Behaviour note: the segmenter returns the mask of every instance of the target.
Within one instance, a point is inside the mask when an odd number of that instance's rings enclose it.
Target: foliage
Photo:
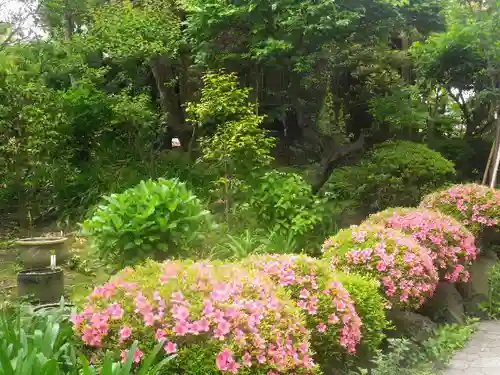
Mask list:
[[[422,207],[436,209],[457,219],[473,233],[477,236],[484,229],[488,227],[498,229],[500,221],[500,190],[477,184],[465,184],[461,185],[455,185],[428,195],[424,197],[420,205]]]
[[[424,195],[440,187],[453,178],[455,171],[452,163],[434,151],[421,144],[405,141],[389,141],[375,147],[357,166],[340,168],[334,171],[324,189],[325,195],[334,199],[351,200],[356,200],[360,206],[367,205],[373,209],[384,209],[391,206],[408,205],[406,206],[416,205]]]
[[[456,137],[437,140],[436,142],[431,142],[430,147],[442,154],[446,158],[454,163],[457,171],[457,181],[477,181],[483,176],[492,142],[486,139],[475,138],[473,139],[464,139]]]
[[[67,374],[76,374],[74,367],[77,363],[75,348],[71,344],[73,333],[71,326],[61,310],[50,313],[35,313],[29,308],[21,306],[7,307],[3,305],[0,309],[0,364],[0,375],[31,375],[40,374],[44,375]]]
[[[191,115],[190,120],[201,127],[213,124],[217,125],[217,129],[214,134],[201,139],[201,148],[203,160],[221,170],[225,176],[234,177],[243,177],[255,170],[267,165],[272,159],[270,154],[274,144],[274,138],[268,137],[267,131],[261,127],[263,117],[258,115],[255,105],[251,104],[249,100],[250,90],[238,88],[237,77],[234,73],[230,74],[220,73],[206,73],[203,78],[204,85],[199,103],[192,103],[188,104],[187,112]]]
[[[468,2],[455,2],[450,2],[447,10],[446,31],[432,36],[424,42],[415,43],[412,49],[412,54],[415,58],[417,70],[424,86],[443,87],[460,110],[467,138],[479,137],[488,133],[494,128],[495,114],[500,107],[500,94],[497,83],[500,64],[500,50],[496,42],[499,37],[498,19],[497,14],[499,4],[493,1],[472,4]]]
[[[244,372],[252,365],[256,374],[266,374],[270,371],[294,371],[298,373],[314,372],[315,366],[310,356],[308,331],[304,327],[303,316],[286,294],[264,275],[247,271],[232,264],[168,261],[162,264],[149,261],[144,265],[122,271],[106,284],[96,289],[89,297],[89,303],[78,315],[72,316],[76,331],[86,345],[100,357],[107,348],[118,356],[130,340],[139,340],[138,350],[148,353],[156,343],[164,338],[168,340],[164,348],[167,353],[178,353],[176,359],[169,363],[169,368],[189,373],[215,374],[219,372]],[[264,350],[269,347],[280,351]]]
[[[311,231],[321,220],[323,205],[322,200],[312,195],[311,187],[302,177],[294,173],[281,172],[273,170],[266,173],[257,180],[255,188],[251,189],[250,204],[252,208],[257,215],[259,222],[273,230],[279,232],[290,232],[296,235],[302,235]]]
[[[500,265],[496,264],[489,270],[488,281],[489,293],[487,301],[484,303],[483,307],[488,314],[490,318],[494,319],[498,319],[500,316]]]
[[[215,179],[216,196],[224,202],[227,217],[233,204],[234,196],[248,188],[248,181],[252,173],[268,165],[272,160],[271,152],[275,141],[261,125],[264,117],[257,114],[256,106],[250,103],[249,99],[250,92],[249,88],[238,88],[237,75],[222,73],[208,73],[203,76],[204,87],[201,91],[201,97],[198,103],[189,103],[186,110],[189,115],[188,121],[194,124],[196,129],[201,129],[206,135],[200,139],[201,159],[210,170]]]
[[[430,375],[435,374],[437,369],[441,368],[448,363],[457,350],[462,349],[467,341],[474,332],[476,326],[474,322],[467,322],[467,325],[444,325],[437,329],[432,336],[421,344],[415,343],[409,338],[390,339],[387,352],[379,350],[377,356],[372,360],[374,367],[370,373],[374,375],[390,375],[395,373],[399,373],[405,375]],[[360,374],[367,374],[367,369],[360,369]]]
[[[209,213],[197,198],[186,188],[185,184],[175,179],[160,179],[156,181],[151,180],[143,181],[138,185],[122,193],[104,197],[106,203],[99,205],[91,217],[82,224],[83,234],[89,237],[100,258],[109,264],[120,267],[136,263],[149,257],[162,258],[188,255],[189,248],[202,238],[202,228],[208,223]]]
[[[134,6],[134,1],[126,1],[107,4],[94,9],[92,16],[93,21],[90,36],[87,43],[92,43],[92,47],[98,47],[115,58],[120,59],[135,57],[152,58],[166,54],[172,56],[177,55],[180,42],[180,26],[179,21],[168,2],[147,0],[141,2],[141,6]]]
[[[466,283],[470,277],[466,267],[478,256],[478,250],[475,245],[475,238],[469,231],[453,218],[442,214],[438,212],[425,209],[400,208],[386,210],[370,216],[367,220],[370,224],[375,224],[403,231],[404,233],[412,235],[416,242],[430,251],[430,255],[443,280],[453,283],[460,281]]]
[[[349,293],[337,279],[328,270],[320,261],[306,256],[288,255],[266,255],[251,257],[244,261],[247,266],[254,268],[267,275],[276,283],[290,290],[291,295],[297,306],[305,312],[307,319],[307,327],[312,335],[312,347],[316,353],[315,360],[326,369],[332,365],[331,360],[340,360],[339,356],[343,351],[353,354],[357,353],[357,347],[361,340],[361,327],[363,323],[355,309],[354,302]]]
[[[232,230],[224,236],[221,236],[221,233],[216,233],[217,239],[212,252],[211,257],[222,260],[240,260],[251,255],[262,254],[278,254],[295,253],[299,249],[295,237],[290,233],[284,234],[281,232],[271,231],[258,228],[253,229],[246,229],[240,232]]]
[[[377,281],[365,279],[361,276],[354,274],[331,273],[325,264],[319,260],[302,255],[264,255],[250,257],[242,262],[246,265],[260,270],[270,276],[274,282],[283,286],[291,291],[293,299],[306,313],[308,327],[312,333],[312,344],[319,364],[326,368],[333,366],[343,366],[339,362],[351,362],[353,357],[341,356],[345,351],[355,353],[357,358],[367,357],[375,351],[380,345],[385,336],[384,331],[389,325],[386,319],[385,301],[378,292],[379,287]],[[343,322],[343,328],[336,327]]]
[[[386,337],[386,333],[391,327],[390,323],[387,319],[386,308],[386,300],[379,291],[380,287],[378,280],[370,278],[354,273],[343,273],[337,272],[335,277],[342,283],[353,299],[356,311],[362,320],[361,335],[361,341],[356,354],[361,361],[367,358],[371,358],[379,347],[381,346]]]
[[[438,283],[438,275],[428,250],[422,247],[410,237],[397,230],[369,224],[359,227],[355,226],[342,230],[336,235],[326,240],[322,249],[324,259],[334,268],[338,268],[347,272],[354,272],[379,280],[387,299],[390,303],[398,306],[419,308],[433,293]]]
[[[2,84],[0,95],[0,110],[2,114],[0,146],[0,162],[2,166],[2,179],[6,186],[0,195],[6,212],[17,212],[25,218],[28,210],[34,220],[68,213],[73,219],[80,203],[85,205],[84,210],[96,202],[103,192],[107,192],[116,182],[115,170],[122,169],[124,164],[145,166],[151,159],[151,146],[158,133],[156,127],[157,117],[151,109],[151,102],[147,95],[139,90],[122,89],[102,91],[103,81],[109,72],[107,68],[96,69],[82,65],[77,56],[80,49],[76,48],[75,62],[67,60],[66,52],[59,43],[46,44],[38,43],[22,48],[10,48],[7,56],[0,56],[0,80]],[[126,161],[116,155],[127,155]],[[107,172],[103,179],[103,169]]]
[[[82,354],[80,357],[82,367],[80,375],[129,375],[133,374],[142,375],[157,375],[175,356],[169,356],[158,362],[156,359],[159,353],[163,348],[164,342],[160,341],[146,358],[138,365],[136,359],[138,357],[137,342],[134,342],[131,347],[123,357],[121,362],[114,362],[111,356],[106,356],[100,366],[100,371],[95,366],[90,364],[88,360]]]
[[[401,132],[402,134],[409,133],[409,134],[418,132],[425,128],[426,122],[428,118],[428,112],[418,96],[418,91],[410,87],[406,88],[396,89],[383,96],[373,98],[370,102],[370,112],[374,117],[376,126],[380,128],[387,124],[391,127],[391,130]]]

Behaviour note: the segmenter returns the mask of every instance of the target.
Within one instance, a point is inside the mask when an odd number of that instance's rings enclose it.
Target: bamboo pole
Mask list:
[[[489,175],[489,172],[491,165],[495,149],[497,149],[496,144],[497,144],[496,139],[495,139],[490,150],[490,151],[486,167],[483,175],[482,184],[485,185],[487,184]]]
[[[500,119],[497,119],[497,123],[496,142],[496,156],[492,174],[491,179],[490,188],[495,188],[497,179],[500,162]]]

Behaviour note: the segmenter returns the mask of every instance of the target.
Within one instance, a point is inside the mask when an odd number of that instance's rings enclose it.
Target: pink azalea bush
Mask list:
[[[468,230],[452,217],[443,214],[439,212],[421,208],[391,208],[370,216],[365,223],[378,224],[388,228],[398,229],[411,236],[422,246],[430,250],[430,255],[440,274],[442,280],[453,283],[461,281],[466,283],[470,277],[466,267],[478,256],[478,250],[475,245],[475,238]]]
[[[318,369],[313,360],[309,333],[305,325],[304,316],[289,297],[283,288],[279,287],[263,274],[232,265],[170,261],[161,264],[150,261],[144,265],[122,271],[103,286],[95,289],[83,311],[72,317],[74,328],[85,344],[94,351],[97,357],[108,349],[123,357],[128,353],[123,352],[135,339],[140,343],[135,358],[140,363],[143,354],[160,342],[164,342],[164,353],[179,355],[172,363],[173,369],[182,373],[197,373],[210,374],[233,373],[267,375],[290,374],[314,374]]]
[[[389,306],[394,305],[404,308],[418,308],[433,294],[438,282],[438,274],[428,250],[421,246],[411,237],[398,230],[375,225],[365,225],[361,227],[355,226],[340,231],[337,235],[330,238],[323,245],[322,250],[324,259],[328,261],[332,270],[342,270],[346,272],[354,272],[378,279],[389,302]]]
[[[339,359],[340,355],[346,352],[352,354],[359,355],[361,351],[373,351],[378,348],[384,338],[383,330],[388,326],[385,314],[384,300],[378,292],[378,285],[362,278],[358,275],[338,275],[329,271],[327,264],[318,259],[312,258],[305,255],[261,255],[250,257],[243,261],[246,266],[259,270],[269,276],[276,283],[289,290],[297,305],[305,312],[307,325],[312,334],[312,345],[317,355],[317,361],[321,364],[326,364],[333,360]],[[363,316],[359,317],[358,308],[366,314],[367,321],[362,321]],[[352,287],[353,293],[345,287],[344,282]]]
[[[424,197],[419,207],[435,209],[440,211],[455,218],[468,228],[472,233],[476,235],[486,228],[493,228],[498,229],[500,226],[500,190],[477,184],[464,184],[460,185],[455,185],[444,190],[433,193]]]

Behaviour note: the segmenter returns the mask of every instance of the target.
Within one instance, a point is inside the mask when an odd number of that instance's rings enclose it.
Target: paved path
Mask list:
[[[442,375],[500,375],[500,322],[482,322],[477,331],[462,350],[457,353],[451,362],[449,368],[442,373]]]

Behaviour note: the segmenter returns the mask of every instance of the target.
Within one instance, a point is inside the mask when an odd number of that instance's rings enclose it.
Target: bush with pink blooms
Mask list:
[[[177,353],[177,358],[169,363],[169,370],[173,373],[214,375],[224,373],[261,375],[278,374],[313,374],[319,371],[312,358],[309,333],[305,325],[304,315],[289,298],[287,293],[262,273],[234,265],[169,261],[161,264],[150,261],[144,265],[122,271],[101,287],[95,289],[83,311],[72,317],[75,331],[98,359],[108,350],[114,352],[116,356],[125,355],[124,349],[136,339],[140,344],[135,358],[139,363],[143,355],[159,342],[164,341],[164,351],[168,354]]]
[[[475,245],[475,239],[471,232],[452,217],[439,212],[421,208],[391,208],[370,216],[365,223],[376,224],[389,228],[397,229],[411,236],[422,246],[430,250],[430,254],[442,280],[453,283],[458,282],[467,282],[470,277],[466,267],[478,256],[478,250]]]
[[[378,293],[378,287],[366,280],[357,281],[360,285],[355,287],[366,287],[371,293],[370,297],[363,293],[363,298],[356,300],[356,290],[353,295],[343,285],[340,279],[360,278],[357,274],[350,277],[343,275],[337,275],[329,271],[328,266],[320,260],[303,255],[263,255],[250,257],[242,262],[250,267],[259,270],[272,278],[274,282],[290,290],[292,297],[300,308],[305,312],[307,324],[312,336],[312,346],[316,353],[317,362],[324,366],[330,365],[335,361],[343,358],[342,354],[346,352],[358,356],[361,347],[363,352],[373,351],[378,348],[384,337],[383,331],[387,326],[385,314],[384,301]],[[370,307],[370,320],[362,321],[357,311],[358,306]],[[353,281],[349,284],[353,286],[357,283]]]
[[[492,228],[496,230],[500,229],[500,190],[477,184],[464,184],[460,185],[455,185],[448,188],[428,195],[424,197],[420,205],[421,207],[435,209],[454,217],[469,229],[473,234],[478,235],[484,228]]]
[[[438,274],[428,250],[420,245],[411,237],[398,230],[375,225],[365,225],[361,227],[355,226],[342,230],[337,235],[327,239],[322,248],[323,256],[333,270],[341,270],[351,273],[357,273],[375,278],[379,280],[390,305],[396,305],[402,308],[418,308],[433,294],[438,282]]]

